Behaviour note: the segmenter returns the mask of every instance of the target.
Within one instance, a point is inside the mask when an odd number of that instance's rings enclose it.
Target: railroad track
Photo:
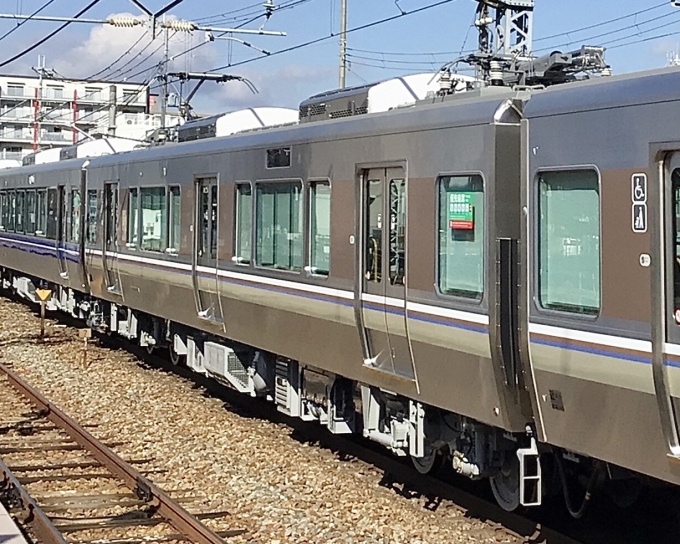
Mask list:
[[[210,512],[193,515],[181,505],[192,502],[192,497],[172,498],[132,465],[145,465],[149,460],[127,462],[113,452],[114,443],[104,444],[25,382],[5,364],[0,364],[0,413],[0,498],[22,523],[29,534],[39,542],[52,544],[83,543],[149,542],[148,536],[128,537],[137,528],[154,527],[165,530],[153,536],[153,542],[187,542],[205,544],[223,544],[225,538],[243,534],[246,530],[213,531],[200,520],[228,517],[229,512]],[[28,486],[47,482],[59,482],[59,495],[29,492]],[[92,489],[92,482],[107,481],[109,491],[113,482],[127,488],[127,492],[98,492]],[[95,539],[69,538],[79,534],[97,534]],[[30,456],[30,461],[22,461],[22,456]],[[3,462],[8,457],[12,457],[12,462]],[[60,458],[65,453],[70,459]],[[120,538],[121,530],[125,538]],[[106,536],[108,530],[112,536]]]

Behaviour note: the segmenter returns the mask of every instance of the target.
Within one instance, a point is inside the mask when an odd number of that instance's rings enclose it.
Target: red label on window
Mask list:
[[[450,220],[449,225],[451,230],[474,230],[474,221]]]

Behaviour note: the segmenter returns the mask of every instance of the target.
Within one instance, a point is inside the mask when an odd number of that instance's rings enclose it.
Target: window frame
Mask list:
[[[126,249],[133,250],[139,249],[140,243],[139,245],[140,219],[139,211],[140,207],[140,188],[137,186],[128,187],[126,207],[127,213],[125,244]],[[131,236],[131,225],[132,209],[130,205],[131,199],[133,192],[136,192],[137,215],[134,227],[134,237]]]
[[[490,262],[489,251],[489,208],[488,181],[482,170],[471,170],[467,171],[459,171],[439,172],[434,179],[434,188],[436,195],[435,201],[434,222],[436,236],[434,260],[435,266],[434,274],[435,278],[434,284],[436,297],[446,300],[464,304],[471,307],[485,307],[488,295],[488,267]],[[440,287],[440,239],[439,235],[440,223],[441,198],[440,183],[441,179],[447,177],[471,177],[478,176],[482,181],[482,190],[484,206],[484,212],[483,231],[484,235],[482,268],[485,272],[483,278],[483,289],[481,295],[476,298],[443,292]]]
[[[100,193],[102,189],[92,188],[87,188],[85,198],[85,232],[83,233],[83,237],[85,244],[95,246],[98,244],[101,227]],[[91,209],[90,204],[92,195],[94,195],[94,215],[95,221],[91,222],[91,214],[90,216]]]
[[[24,229],[26,234],[30,234],[32,236],[36,236],[37,226],[37,189],[26,189],[25,193],[24,202]],[[33,228],[29,231],[28,227],[31,223],[29,218],[32,211],[35,216],[32,225]],[[29,196],[32,195],[33,200],[32,205],[32,209],[29,208]]]
[[[9,205],[8,200],[7,191],[3,190],[0,193],[0,232],[6,232],[5,219],[8,219],[8,207]],[[7,207],[7,212],[5,211]]]
[[[532,255],[534,262],[532,269],[532,301],[535,308],[541,315],[558,317],[562,319],[569,318],[579,321],[596,322],[602,315],[603,290],[602,231],[602,177],[600,169],[594,164],[581,165],[568,165],[556,167],[546,167],[537,169],[534,175],[533,184],[531,191],[533,219],[531,223],[532,232],[530,242],[533,246]],[[596,313],[581,313],[563,309],[547,308],[541,303],[540,282],[540,232],[540,175],[547,173],[569,173],[587,171],[595,173],[597,180],[598,202],[598,233],[600,246],[599,251],[599,305]]]
[[[256,227],[255,223],[256,217],[256,205],[255,200],[256,194],[255,183],[249,180],[234,181],[234,209],[233,236],[233,248],[231,261],[235,264],[242,267],[248,267],[255,266],[255,245]],[[250,241],[250,254],[248,262],[240,260],[239,251],[239,238],[240,240],[238,196],[239,194],[238,188],[241,186],[248,186],[250,190],[251,203],[250,208],[250,231],[249,235]]]
[[[300,275],[304,272],[305,262],[305,223],[304,216],[306,208],[305,181],[301,178],[284,178],[282,179],[262,179],[256,180],[253,184],[253,204],[254,208],[253,221],[253,238],[254,242],[252,245],[251,254],[254,268],[264,271],[270,271],[291,274]],[[300,196],[302,200],[300,206],[300,214],[299,219],[302,223],[301,232],[302,239],[301,258],[302,261],[299,269],[291,268],[283,269],[259,264],[257,259],[258,221],[257,215],[258,205],[258,186],[263,185],[275,185],[277,184],[299,184],[300,188]]]
[[[333,185],[332,180],[328,177],[308,178],[305,189],[306,197],[306,203],[305,208],[307,216],[303,226],[305,233],[305,241],[307,248],[305,258],[306,264],[303,268],[308,277],[322,280],[326,280],[330,277],[331,259],[332,252],[331,249],[331,243],[332,237],[331,233],[332,223],[332,201]],[[313,187],[318,184],[327,185],[330,197],[329,204],[331,207],[329,211],[329,242],[328,271],[325,273],[318,273],[312,270],[312,209],[313,201],[312,199]]]
[[[35,235],[41,237],[46,238],[47,234],[47,216],[48,212],[47,207],[47,203],[48,187],[36,189],[36,226]],[[41,209],[40,204],[41,198],[42,196],[42,218],[41,215]],[[41,218],[44,219],[44,225],[41,225]],[[44,230],[40,230],[40,226],[45,226]]]

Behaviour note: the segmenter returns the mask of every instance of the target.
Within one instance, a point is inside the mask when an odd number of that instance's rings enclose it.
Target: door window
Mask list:
[[[365,276],[368,281],[377,283],[381,282],[381,271],[383,215],[383,183],[382,179],[369,179],[366,183],[367,202],[365,223],[366,227],[365,268]]]

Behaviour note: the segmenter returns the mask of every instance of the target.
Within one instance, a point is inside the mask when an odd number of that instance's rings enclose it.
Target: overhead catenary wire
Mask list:
[[[27,22],[31,20],[35,16],[39,14],[56,0],[48,0],[48,1],[32,13],[27,19],[23,20],[13,27],[3,35],[0,38],[0,42],[6,38]]]
[[[137,45],[141,42],[144,37],[148,35],[149,32],[148,29],[143,33],[142,33],[138,39],[123,53],[112,62],[104,68],[84,79],[91,80],[100,75],[103,74],[109,70],[119,62],[127,55],[131,53]]]
[[[286,48],[273,52],[269,55],[263,55],[238,62],[229,64],[208,70],[208,72],[213,72],[246,64],[271,56],[276,56],[294,51],[311,46],[336,37],[332,32],[331,34],[324,36]],[[380,25],[411,15],[419,13],[456,1],[457,0],[440,0],[440,1],[408,11],[401,12],[395,15],[379,20],[352,28],[347,30],[346,34],[353,33]]]
[[[67,21],[49,34],[21,52],[6,60],[0,63],[0,68],[5,66],[21,58],[49,40],[70,25],[73,21]],[[73,19],[77,19],[99,3],[102,0],[93,0],[72,17]]]

